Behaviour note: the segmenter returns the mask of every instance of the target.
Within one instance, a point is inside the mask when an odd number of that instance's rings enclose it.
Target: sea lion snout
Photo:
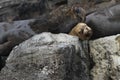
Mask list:
[[[82,27],[80,29],[79,36],[81,36],[82,40],[84,40],[89,39],[92,35],[92,29],[85,24],[86,23],[82,23],[78,26]]]
[[[92,35],[92,29],[90,27],[86,26],[84,30],[84,33],[86,37],[91,37]]]

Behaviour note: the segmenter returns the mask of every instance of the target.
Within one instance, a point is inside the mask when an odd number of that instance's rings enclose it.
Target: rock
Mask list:
[[[92,41],[90,41],[90,49],[91,53],[90,53],[92,60],[93,58],[94,65],[91,71],[92,78],[94,78],[91,80],[119,80],[120,78],[120,34],[118,35],[116,35],[103,38]]]
[[[7,21],[9,22],[17,20],[23,20],[27,19],[36,18],[42,15],[43,14],[45,14],[56,8],[61,5],[66,4],[67,4],[66,0],[58,0],[60,1],[56,0],[1,0],[0,3],[0,22]]]
[[[5,65],[5,62],[7,58],[6,56],[0,56],[0,72],[1,70]]]
[[[58,7],[62,5],[65,5],[69,2],[66,0],[48,0],[48,4],[47,2],[49,9],[53,10]]]
[[[111,0],[68,0],[68,5],[72,5],[78,3],[82,5],[83,4],[85,4],[89,5],[89,3],[100,4],[98,3],[107,2]],[[85,6],[86,6],[87,5],[85,5]]]
[[[1,0],[0,3],[0,22],[7,21],[9,22],[17,20],[22,20],[34,18],[41,16],[43,14],[49,13],[51,11],[62,5],[67,5],[71,6],[77,3],[79,4],[87,10],[87,14],[88,13],[92,12],[102,7],[102,9],[109,5],[108,2],[106,5],[106,1],[107,2],[111,0],[19,0],[20,1],[16,0]],[[105,2],[105,4],[103,5],[97,5],[96,7],[96,4],[100,3],[104,2]],[[117,0],[112,0],[114,2]]]
[[[11,21],[15,20],[28,19],[37,17],[41,15],[47,11],[48,10],[47,5],[46,7],[47,1],[45,0],[24,0],[26,1],[22,0],[18,0],[20,1],[14,0],[7,0],[3,1],[0,1],[1,6],[0,9],[0,22],[5,21],[11,22]]]
[[[70,6],[74,4],[80,4],[82,8],[84,8],[86,11],[86,15],[87,15],[95,11],[105,9],[103,8],[107,8],[111,6],[116,4],[118,2],[115,0],[68,0],[68,5]]]
[[[102,1],[98,4],[93,4],[93,3],[87,7],[86,6],[87,14],[87,15],[95,11],[104,10],[102,9],[108,8],[116,4],[117,3],[116,0],[101,0]],[[100,0],[98,0],[96,0],[98,1]]]
[[[87,51],[88,46],[87,46],[86,42],[81,43],[77,37],[72,36],[65,34],[57,34],[45,33],[41,33],[43,34],[36,35],[15,47],[14,48],[7,59],[5,67],[2,70],[0,74],[0,80],[90,80],[89,71],[89,55]],[[86,46],[86,50],[85,48]]]

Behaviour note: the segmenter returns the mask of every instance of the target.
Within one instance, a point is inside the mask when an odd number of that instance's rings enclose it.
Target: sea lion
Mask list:
[[[31,22],[31,26],[32,30],[33,30],[38,33],[40,33],[42,28],[48,29],[48,32],[57,33],[69,33],[74,26],[78,23],[80,22],[84,22],[85,20],[86,11],[82,8],[81,8],[79,4],[78,4],[71,6],[63,5],[54,10],[53,11],[46,15],[46,14],[39,18],[42,18],[42,22],[43,21],[41,25],[36,25],[35,26],[36,22],[34,23],[33,21],[33,25]],[[39,21],[38,22],[39,24]]]
[[[90,39],[90,38],[92,35],[92,29],[89,27],[84,23],[78,23],[70,32],[69,34],[74,36],[78,36],[81,40],[86,40]]]
[[[1,51],[0,52],[0,56],[5,56],[9,55],[9,54],[13,47],[24,41],[28,39],[34,35],[44,32],[58,33],[69,33],[74,26],[79,22],[83,22],[85,19],[85,13],[84,9],[83,9],[78,5],[74,5],[70,7],[71,6],[62,5],[64,6],[61,6],[49,13],[42,16],[37,19],[23,20],[18,21],[14,21],[11,23],[5,22],[1,22],[0,25],[0,47]]]
[[[91,27],[92,31],[93,29],[93,34],[91,38],[92,39],[94,39],[107,36],[113,35],[120,34],[120,4],[117,4],[115,5],[105,9],[94,12],[88,15],[87,15],[85,23],[90,27]]]

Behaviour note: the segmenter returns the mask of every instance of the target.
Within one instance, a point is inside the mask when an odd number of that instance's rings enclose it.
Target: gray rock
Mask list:
[[[36,18],[42,15],[43,14],[44,14],[51,11],[52,10],[63,4],[67,4],[66,0],[58,0],[60,1],[56,0],[0,0],[0,22],[6,21],[10,22],[14,20],[23,20],[27,19]]]
[[[89,62],[87,49],[88,47],[86,43],[87,43],[86,41],[81,43],[77,37],[72,36],[65,34],[57,34],[45,33],[41,33],[43,34],[36,35],[15,47],[10,54],[6,62],[6,63],[5,67],[1,70],[0,76],[0,80],[90,80],[89,73]],[[85,48],[86,46],[86,50],[84,50]]]
[[[70,6],[74,4],[80,4],[80,6],[86,10],[86,15],[88,15],[94,12],[94,11],[98,11],[103,9],[108,8],[111,6],[115,5],[117,2],[116,0],[68,0],[68,5]]]
[[[86,4],[86,2],[89,6],[89,3],[99,4],[99,3],[111,1],[112,0],[68,0],[68,5],[71,5],[76,3],[85,4]],[[85,5],[85,6],[86,6],[87,5]]]
[[[44,13],[47,9],[46,4],[47,4],[46,0],[3,0],[5,1],[0,1],[0,22],[6,21],[10,22],[14,20],[28,19],[37,17]]]
[[[91,69],[91,74],[93,78],[93,80],[120,80],[120,34],[118,35],[116,35],[103,38],[92,41],[90,41],[90,43],[91,57],[92,57],[95,64],[93,67],[92,71]]]

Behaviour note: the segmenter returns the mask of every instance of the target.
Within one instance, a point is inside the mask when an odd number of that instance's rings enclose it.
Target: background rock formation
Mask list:
[[[5,21],[12,22],[10,21],[17,20],[21,20],[35,18],[39,17],[41,15],[51,11],[52,10],[63,4],[66,4],[65,0],[58,0],[60,1],[56,0],[1,0],[0,3],[0,22]]]
[[[62,5],[68,5],[70,6],[77,3],[81,4],[81,6],[87,10],[87,13],[90,13],[98,9],[103,9],[112,5],[116,3],[116,2],[117,1],[117,3],[120,2],[119,0],[114,0],[110,1],[112,0],[1,0],[0,3],[0,22],[5,21],[12,22],[10,21],[17,20],[22,20],[27,19],[36,18],[42,15],[43,14],[47,13]],[[101,3],[103,4],[100,4]]]

